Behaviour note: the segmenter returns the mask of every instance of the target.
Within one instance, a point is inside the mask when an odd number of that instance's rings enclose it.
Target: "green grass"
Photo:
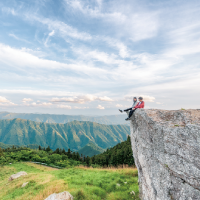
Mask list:
[[[8,200],[13,199],[20,200],[24,199],[37,200],[44,199],[51,194],[55,192],[69,191],[75,198],[76,200],[80,200],[84,199],[89,200],[125,200],[132,199],[139,200],[138,181],[137,174],[137,170],[132,168],[122,169],[98,169],[84,168],[78,167],[74,168],[57,170],[43,166],[38,165],[31,163],[18,163],[7,166],[0,167],[0,200]],[[26,171],[28,175],[12,181],[8,181],[8,178],[13,174],[20,171]],[[27,186],[23,188],[20,186],[25,182],[30,182]],[[133,191],[137,194],[134,196],[129,193]]]
[[[179,127],[179,125],[177,124],[173,125],[176,127]]]

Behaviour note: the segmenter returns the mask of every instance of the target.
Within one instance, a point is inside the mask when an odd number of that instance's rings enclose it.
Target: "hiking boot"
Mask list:
[[[126,121],[130,119],[131,118],[127,118],[125,119]]]
[[[119,109],[119,110],[122,114],[123,111]]]

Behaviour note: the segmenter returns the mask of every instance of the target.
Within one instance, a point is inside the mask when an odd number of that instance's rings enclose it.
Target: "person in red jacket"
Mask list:
[[[144,108],[144,102],[142,97],[137,98],[139,99],[139,101],[135,107],[134,106],[130,112],[129,113],[129,117],[125,120],[129,120],[132,115],[135,111],[136,109],[140,108]]]

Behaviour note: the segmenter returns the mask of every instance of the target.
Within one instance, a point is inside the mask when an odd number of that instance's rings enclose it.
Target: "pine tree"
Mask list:
[[[71,158],[72,157],[70,148],[69,147],[67,154],[68,158]]]
[[[84,154],[84,156],[83,161],[86,162],[86,158]]]
[[[91,162],[92,164],[91,159],[91,158],[87,156],[86,158],[86,162],[87,166],[91,166]]]
[[[46,149],[47,152],[51,151],[50,147],[49,145]]]
[[[59,148],[57,148],[54,152],[55,154],[59,154],[60,152]]]
[[[62,151],[62,154],[65,154],[66,153],[64,148]]]
[[[1,147],[0,148],[0,156],[3,156],[3,151]]]
[[[79,161],[80,160],[80,156],[78,152],[76,154],[76,160]]]

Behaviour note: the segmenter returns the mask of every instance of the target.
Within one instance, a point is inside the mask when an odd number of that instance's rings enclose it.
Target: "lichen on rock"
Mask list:
[[[147,110],[141,109],[137,109],[132,117],[130,121],[131,139],[132,146],[135,163],[138,169],[140,196],[142,200],[190,200],[200,200],[200,110],[178,110],[172,111],[151,109]]]

